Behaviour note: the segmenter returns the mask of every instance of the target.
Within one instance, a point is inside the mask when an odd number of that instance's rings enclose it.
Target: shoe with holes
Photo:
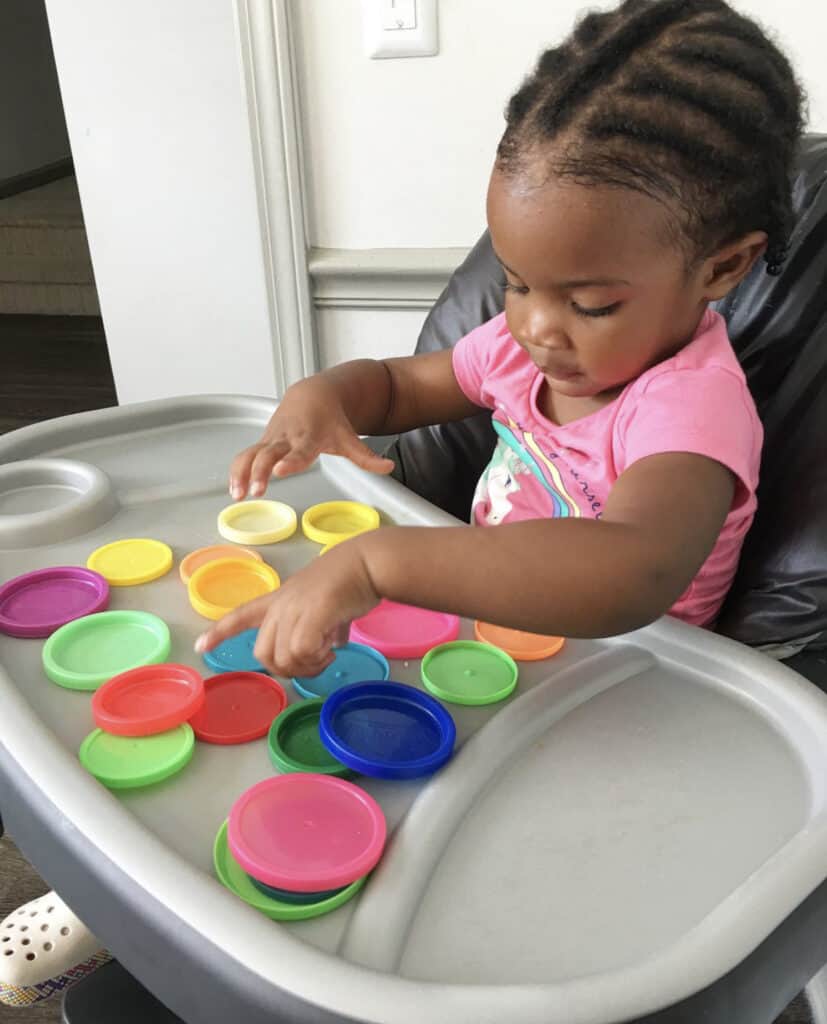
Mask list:
[[[62,992],[110,960],[110,954],[101,948],[101,944],[53,891],[15,910],[0,923],[0,1003],[15,1006],[27,1006]]]

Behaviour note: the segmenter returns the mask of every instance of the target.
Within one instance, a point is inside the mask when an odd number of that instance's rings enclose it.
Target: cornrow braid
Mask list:
[[[497,150],[498,167],[514,174],[542,156],[549,174],[581,183],[635,189],[666,203],[676,214],[676,235],[691,261],[752,230],[765,230],[768,240],[765,256],[768,274],[778,274],[787,255],[793,223],[791,177],[796,148],[803,126],[804,94],[785,56],[755,22],[737,13],[723,0],[628,0],[612,11],[587,14],[566,41],[542,54],[533,73],[510,99],[506,112],[506,128]]]

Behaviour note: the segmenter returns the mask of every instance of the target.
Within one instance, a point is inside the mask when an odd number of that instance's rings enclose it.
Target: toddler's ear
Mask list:
[[[734,242],[730,243],[705,260],[702,269],[704,293],[708,301],[714,301],[722,298],[732,290],[748,273],[756,261],[763,253],[767,245],[767,234],[762,231],[755,231],[746,235]]]

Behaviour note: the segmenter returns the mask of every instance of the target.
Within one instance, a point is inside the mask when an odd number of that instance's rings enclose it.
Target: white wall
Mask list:
[[[615,3],[564,0],[439,0],[439,53],[436,57],[395,60],[369,60],[363,55],[361,36],[362,0],[294,0],[310,192],[310,236],[313,246],[340,248],[471,245],[484,227],[484,192],[495,147],[503,127],[502,109],[542,50],[567,34],[577,13],[585,7],[606,8]],[[772,29],[787,49],[811,94],[813,128],[827,131],[827,64],[824,60],[824,39],[827,32],[827,6],[818,0],[744,0],[737,6]]]
[[[275,382],[247,115],[243,95],[232,3],[222,0],[47,0],[50,26],[101,305],[120,402],[217,391],[274,394]]]
[[[1,0],[0,5],[0,181],[34,171],[69,157],[69,143],[64,120],[43,0]]]
[[[292,0],[296,39],[309,191],[309,235],[312,246],[342,248],[471,246],[484,228],[484,198],[489,170],[502,128],[504,106],[542,50],[566,35],[580,9],[611,7],[614,3],[571,0],[439,0],[439,53],[436,57],[394,60],[369,60],[362,54],[362,0]],[[827,9],[819,0],[743,0],[738,7],[770,28],[792,58],[811,96],[811,127],[827,132],[827,66],[823,59]],[[425,312],[328,309],[317,320],[321,357],[325,365],[362,355],[405,354],[413,349]]]

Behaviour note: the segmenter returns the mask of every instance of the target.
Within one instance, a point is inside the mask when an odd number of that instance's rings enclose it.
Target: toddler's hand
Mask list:
[[[254,653],[259,662],[272,673],[281,676],[316,676],[334,660],[333,646],[346,641],[349,623],[378,604],[380,599],[374,587],[357,537],[342,543],[287,580],[275,593],[259,598],[237,609],[222,619],[197,640],[195,650],[200,653],[211,649],[224,640],[248,628],[260,627]]]
[[[249,492],[254,498],[264,494],[271,475],[282,477],[304,470],[322,453],[337,454],[348,458],[360,467],[372,472],[387,474],[394,469],[393,460],[376,455],[358,436],[346,415],[334,387],[319,377],[312,377],[291,386],[271,419],[261,440],[235,457],[230,470],[230,495],[238,502]]]

